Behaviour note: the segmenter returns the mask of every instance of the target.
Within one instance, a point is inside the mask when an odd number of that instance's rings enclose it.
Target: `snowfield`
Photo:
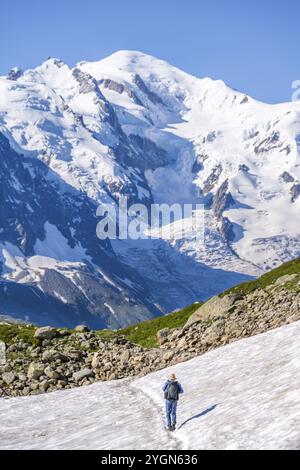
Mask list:
[[[125,380],[95,384],[87,387],[26,398],[0,399],[0,449],[201,449],[300,449],[300,359],[299,355],[300,321],[268,333],[234,343],[173,367],[185,390],[185,396],[180,400],[177,432],[171,434],[165,431],[163,424],[164,406],[161,385],[171,370],[166,369],[132,381]]]

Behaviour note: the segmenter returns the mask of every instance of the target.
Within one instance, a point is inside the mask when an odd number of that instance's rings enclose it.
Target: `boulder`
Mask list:
[[[39,383],[31,383],[30,386],[30,390],[32,391],[36,391],[39,387]]]
[[[83,369],[77,372],[74,372],[73,375],[73,379],[76,381],[74,382],[78,382],[84,379],[85,378],[93,377],[94,375],[93,371],[90,369],[86,369],[88,368],[84,369]]]
[[[222,297],[215,296],[205,303],[198,309],[193,313],[185,325],[188,326],[196,322],[215,318],[222,315],[230,309],[234,304],[239,297],[238,295],[234,294],[230,294]]]
[[[56,337],[57,335],[57,331],[55,328],[49,327],[48,326],[46,327],[38,328],[35,332],[34,337],[41,340],[50,340]]]
[[[58,379],[60,376],[60,374],[49,366],[47,366],[44,371],[44,373],[48,378],[53,379]]]
[[[123,363],[127,363],[130,358],[131,354],[129,350],[127,348],[125,351],[121,353],[120,358],[120,362]]]
[[[59,387],[64,388],[67,386],[67,382],[64,380],[58,380],[58,383]]]
[[[50,386],[49,382],[46,380],[42,380],[44,381],[40,382],[39,386],[39,390],[43,393],[45,393],[48,389]]]
[[[69,351],[65,351],[65,352],[64,356],[68,359],[67,360],[75,361],[79,361],[80,360],[82,356],[82,352],[77,350],[73,350]]]
[[[79,325],[74,328],[75,331],[81,333],[88,332],[91,330],[85,325]]]
[[[159,346],[161,346],[167,341],[168,337],[170,334],[171,330],[169,328],[165,328],[157,332],[157,339]]]
[[[163,360],[167,362],[173,359],[174,355],[174,351],[167,351],[167,352],[163,354]]]
[[[46,362],[50,362],[52,361],[59,360],[65,362],[69,361],[69,357],[68,356],[57,351],[53,349],[49,349],[51,350],[45,350],[42,355],[42,360]]]
[[[38,380],[44,373],[45,366],[43,364],[39,363],[31,363],[29,366],[27,375],[29,379]]]
[[[185,349],[189,348],[188,347],[188,341],[186,337],[184,335],[178,342],[176,345],[176,348],[180,350]]]
[[[201,338],[201,343],[204,345],[211,345],[218,344],[220,340],[220,336],[217,332],[212,329],[209,329]]]
[[[118,378],[117,374],[115,373],[111,373],[113,374],[109,375],[108,379],[111,380],[117,380]]]
[[[23,373],[19,373],[18,376],[18,380],[21,382],[26,382],[27,380],[27,376]]]
[[[91,365],[93,369],[99,368],[101,364],[102,360],[102,356],[98,353],[94,353],[94,355],[91,362]]]
[[[12,384],[15,381],[16,377],[14,372],[4,372],[2,375],[2,380],[8,385]]]

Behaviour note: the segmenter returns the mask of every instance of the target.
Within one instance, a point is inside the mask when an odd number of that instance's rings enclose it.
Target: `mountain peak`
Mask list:
[[[65,67],[69,68],[70,67],[61,60],[61,59],[53,57],[48,57],[43,63],[34,69],[34,70],[41,71],[48,71],[52,69],[55,69]]]
[[[125,78],[128,73],[140,74],[145,77],[149,77],[154,75],[164,77],[168,77],[173,80],[178,81],[188,77],[194,79],[194,78],[166,61],[149,54],[138,51],[130,50],[119,50],[107,57],[98,61],[92,62],[88,62],[76,64],[90,70],[91,73],[95,75],[100,72],[104,72],[117,74],[121,72]]]

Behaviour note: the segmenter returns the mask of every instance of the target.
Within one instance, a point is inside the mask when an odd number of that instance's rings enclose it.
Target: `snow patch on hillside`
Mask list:
[[[179,404],[177,432],[171,434],[165,431],[163,422],[164,406],[161,387],[171,370],[165,369],[137,380],[124,380],[94,384],[86,387],[25,398],[0,399],[1,422],[0,427],[0,449],[195,449],[300,449],[299,357],[300,321],[265,334],[243,340],[210,352],[185,363],[171,367],[186,390]]]

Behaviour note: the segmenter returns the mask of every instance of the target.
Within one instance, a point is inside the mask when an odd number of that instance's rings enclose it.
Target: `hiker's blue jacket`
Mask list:
[[[173,382],[169,380],[167,380],[163,386],[162,388],[163,392],[165,392],[169,384]],[[179,382],[176,382],[178,386],[178,392],[179,394],[183,394],[184,392],[183,388]]]

